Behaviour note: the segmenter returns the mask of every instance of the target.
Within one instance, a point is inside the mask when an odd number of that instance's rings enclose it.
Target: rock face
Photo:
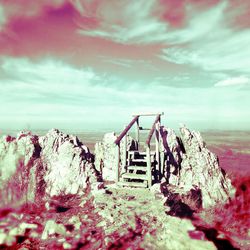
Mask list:
[[[67,135],[55,129],[51,129],[45,136],[39,137],[30,133],[21,133],[15,138],[8,136],[0,139],[0,184],[1,188],[0,193],[1,197],[1,201],[7,203],[15,201],[33,201],[37,198],[73,194],[83,194],[89,183],[98,183],[98,174],[91,162],[91,155],[87,147],[80,142],[77,137]]]
[[[200,197],[202,201],[202,207],[206,208],[214,205],[218,202],[226,201],[234,193],[234,189],[231,184],[230,180],[226,175],[223,169],[220,168],[217,156],[208,150],[199,132],[191,131],[184,126],[180,128],[181,135],[181,139],[176,136],[171,129],[167,129],[165,135],[165,139],[163,138],[167,143],[163,146],[167,156],[169,155],[166,162],[165,175],[167,183],[171,188],[172,192],[178,190],[178,193],[184,194],[190,194],[190,191],[198,193],[200,193],[201,197],[196,196],[197,201]]]

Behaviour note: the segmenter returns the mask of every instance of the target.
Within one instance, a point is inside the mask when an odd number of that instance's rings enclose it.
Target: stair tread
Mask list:
[[[147,170],[146,166],[127,166],[127,169],[130,170],[136,170],[147,171]]]
[[[129,159],[133,162],[147,162],[147,160],[145,159]]]
[[[129,154],[136,154],[134,153],[141,155],[146,155],[146,152],[144,151],[128,151]],[[156,152],[152,151],[151,150],[150,155],[154,155],[155,153]]]
[[[141,182],[130,182],[120,181],[116,184],[123,186],[138,187],[146,188],[147,187],[147,183]]]
[[[146,174],[138,174],[130,173],[126,173],[124,174],[120,177],[127,179],[134,179],[147,180],[148,178]]]

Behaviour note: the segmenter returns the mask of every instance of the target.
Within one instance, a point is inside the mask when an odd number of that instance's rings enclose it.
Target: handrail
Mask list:
[[[138,120],[139,116],[140,115],[138,115],[133,118],[133,119],[128,125],[121,133],[115,141],[114,143],[117,145],[119,144],[122,139],[128,132],[135,122]]]
[[[137,116],[151,116],[164,115],[164,112],[160,112],[162,113],[140,113],[131,115],[134,117]]]
[[[160,119],[161,115],[159,113],[156,118],[154,123],[153,124],[148,136],[147,140],[146,141],[146,145],[150,146],[150,142],[155,130],[155,126],[156,124]]]

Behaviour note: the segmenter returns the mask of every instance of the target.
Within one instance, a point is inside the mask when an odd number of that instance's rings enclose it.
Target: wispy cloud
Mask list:
[[[237,77],[226,79],[218,82],[213,86],[218,87],[222,87],[237,86],[241,86],[243,85],[250,84],[250,80],[249,78],[244,76],[239,76],[241,77]]]
[[[155,4],[155,0],[149,0],[147,1],[141,0],[132,3],[129,1],[121,1],[119,2],[115,1],[111,1],[110,4],[106,3],[106,6],[101,6],[98,13],[98,17],[100,21],[100,24],[98,28],[89,30],[83,29],[79,29],[79,33],[85,36],[100,37],[112,40],[119,43],[130,44],[137,44],[144,43],[144,44],[156,42],[161,42],[165,40],[167,29],[167,24],[162,22],[158,20],[157,16],[154,16],[152,12],[153,12]]]
[[[161,51],[164,53],[160,55],[161,58],[170,62],[178,64],[186,64],[205,71],[216,72],[227,72],[227,74],[250,74],[250,48],[248,44],[250,44],[250,33],[249,29],[238,29],[232,26],[232,19],[235,18],[235,14],[236,10],[228,7],[225,1],[208,11],[206,16],[203,17],[198,15],[193,19],[194,23],[184,31],[176,31],[176,36],[173,37],[173,45],[169,48],[165,48]],[[242,8],[239,8],[237,14],[239,15],[243,12]]]
[[[132,4],[127,1],[120,5],[112,3],[109,7],[111,12],[117,14],[113,14],[111,19],[104,9],[98,12],[100,21],[100,25],[95,29],[88,30],[80,28],[79,33],[86,36],[101,37],[112,40],[116,42],[127,44],[150,44],[154,43],[171,44],[178,44],[192,41],[207,35],[210,32],[214,30],[214,28],[223,17],[222,13],[227,6],[226,1],[224,1],[212,8],[204,9],[203,10],[199,9],[191,8],[191,5],[183,6],[178,6],[183,8],[187,19],[186,23],[178,29],[174,29],[171,26],[171,18],[161,19],[160,12],[155,10],[159,7],[159,2],[152,0],[145,2],[144,0],[140,0]],[[162,9],[167,8],[167,6],[161,5]],[[171,6],[169,1],[168,5]]]

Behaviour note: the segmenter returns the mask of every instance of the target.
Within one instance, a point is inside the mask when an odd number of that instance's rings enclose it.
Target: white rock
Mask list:
[[[46,223],[45,228],[44,226],[44,231],[43,231],[41,239],[44,240],[46,240],[47,239],[49,235],[52,235],[56,233],[62,235],[66,235],[66,229],[64,225],[63,224],[59,224],[54,221],[55,220],[48,220]]]
[[[72,249],[72,245],[66,242],[63,243],[63,248],[66,249]]]

